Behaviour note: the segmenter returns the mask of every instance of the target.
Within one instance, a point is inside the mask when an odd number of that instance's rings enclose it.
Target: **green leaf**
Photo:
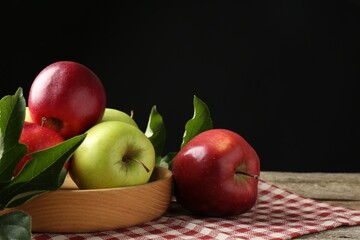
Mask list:
[[[172,168],[172,161],[175,156],[178,153],[176,152],[169,152],[168,154],[163,157],[159,159],[157,164],[158,166],[166,168],[171,170]]]
[[[31,235],[31,218],[27,213],[20,211],[16,211],[14,212],[8,213],[0,216],[0,239],[3,240],[17,239],[18,240],[29,240],[32,238]]]
[[[194,137],[198,134],[206,130],[213,128],[213,123],[211,118],[209,109],[205,103],[194,95],[193,103],[194,107],[194,113],[192,118],[186,123],[185,127],[185,131],[183,135],[182,143],[180,149],[188,142]],[[178,151],[172,151],[162,157],[159,154],[156,159],[156,165],[172,170],[172,161]],[[165,135],[163,140],[165,143]],[[157,130],[156,128],[153,129]]]
[[[166,129],[162,117],[157,110],[156,106],[154,105],[151,110],[145,134],[153,144],[155,151],[156,159],[161,159],[166,139]]]
[[[21,159],[27,152],[27,147],[24,145],[19,143],[19,139],[21,134],[24,122],[25,117],[25,113],[26,103],[23,94],[22,88],[18,88],[15,95],[8,95],[4,97],[0,100],[0,188],[6,184],[10,181],[13,175],[14,170]]]
[[[76,136],[50,148],[30,154],[32,158],[31,160],[27,162],[21,172],[6,186],[0,190],[0,210],[9,207],[16,207],[33,198],[43,193],[58,189],[63,183],[67,172],[64,165],[70,158],[79,145],[82,143],[86,136],[86,132],[84,134]]]
[[[194,137],[200,133],[206,130],[212,129],[213,128],[213,124],[208,106],[202,100],[198,98],[194,95],[193,101],[194,111],[193,117],[186,123],[185,127],[185,131],[183,136],[183,140],[180,147],[181,148],[187,143]]]

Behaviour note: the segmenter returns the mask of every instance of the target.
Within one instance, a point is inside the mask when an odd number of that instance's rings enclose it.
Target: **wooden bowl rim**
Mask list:
[[[122,187],[112,188],[89,189],[76,189],[70,188],[64,189],[60,188],[55,191],[61,192],[65,192],[70,193],[74,192],[75,193],[98,192],[117,191],[124,191],[128,189],[130,189],[142,187],[147,187],[158,183],[159,182],[164,181],[170,178],[173,176],[172,171],[166,168],[158,166],[155,166],[155,167],[152,174],[157,173],[158,175],[154,180],[152,175],[148,183],[138,185]],[[66,178],[70,178],[69,174]]]

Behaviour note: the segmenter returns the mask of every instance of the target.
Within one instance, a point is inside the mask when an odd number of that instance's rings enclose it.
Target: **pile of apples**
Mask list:
[[[64,166],[80,189],[89,189],[131,186],[147,183],[156,165],[155,149],[148,137],[139,128],[132,116],[119,110],[106,107],[106,94],[103,86],[97,75],[84,65],[70,61],[62,61],[51,64],[41,71],[35,79],[30,89],[24,127],[19,141],[28,146],[28,153],[50,147],[76,135],[83,133],[87,134],[85,139]],[[187,142],[175,155],[169,168],[173,171],[174,189],[174,196],[179,204],[193,213],[208,216],[222,217],[240,214],[248,211],[255,205],[257,198],[260,169],[260,162],[257,153],[247,141],[236,132],[226,129],[211,129],[202,131]],[[27,154],[19,164],[15,174],[19,172],[25,163],[30,160]]]
[[[19,141],[29,147],[26,155],[19,163],[14,173],[15,176],[20,172],[26,162],[30,160],[30,153],[48,148],[79,134],[86,133],[85,139],[64,166],[69,172],[71,177],[80,189],[94,189],[129,186],[143,184],[148,182],[155,166],[155,153],[153,145],[143,132],[139,129],[137,124],[131,115],[119,110],[106,107],[106,92],[100,79],[92,70],[80,63],[71,61],[58,61],[49,65],[38,74],[31,85],[27,103],[24,126]]]

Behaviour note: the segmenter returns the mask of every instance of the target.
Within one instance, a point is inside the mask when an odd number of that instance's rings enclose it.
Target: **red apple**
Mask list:
[[[49,128],[42,127],[42,126],[35,123],[25,121],[24,126],[22,132],[20,136],[19,142],[27,146],[28,150],[25,156],[21,159],[16,168],[14,172],[14,176],[18,175],[21,170],[27,161],[31,160],[30,153],[37,151],[46,149],[54,146],[64,141],[64,138],[60,134],[53,130]],[[68,169],[68,160],[64,167]]]
[[[219,217],[235,215],[243,213],[251,209],[256,204],[258,189],[258,177],[260,173],[260,163],[258,155],[255,151],[245,139],[235,132],[225,129],[212,129],[203,132],[197,135],[188,142],[177,154],[173,159],[172,168],[174,179],[174,194],[177,201],[180,205],[196,214]]]
[[[44,126],[51,128],[58,132],[66,139],[74,136],[83,133],[102,119],[106,105],[106,94],[102,83],[98,76],[91,70],[87,67],[79,63],[71,61],[59,61],[49,65],[40,72],[34,80],[31,86],[28,98],[28,106],[31,118],[34,123],[41,124],[45,118]]]

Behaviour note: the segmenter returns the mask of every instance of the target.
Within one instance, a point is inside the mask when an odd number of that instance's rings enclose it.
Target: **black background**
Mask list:
[[[134,110],[136,119],[141,129],[145,129],[151,107],[155,105],[164,119],[167,129],[167,143],[165,151],[177,151],[180,145],[185,123],[193,116],[193,95],[197,96],[209,106],[215,128],[227,128],[238,132],[253,146],[260,156],[262,170],[287,171],[360,172],[359,135],[359,90],[357,86],[360,70],[360,6],[357,1],[130,1],[2,1],[0,11],[1,44],[0,61],[0,95],[14,94],[21,85],[26,98],[33,79],[42,69],[53,62],[61,60],[78,61],[93,70],[102,80],[107,92],[108,106],[128,112]]]

